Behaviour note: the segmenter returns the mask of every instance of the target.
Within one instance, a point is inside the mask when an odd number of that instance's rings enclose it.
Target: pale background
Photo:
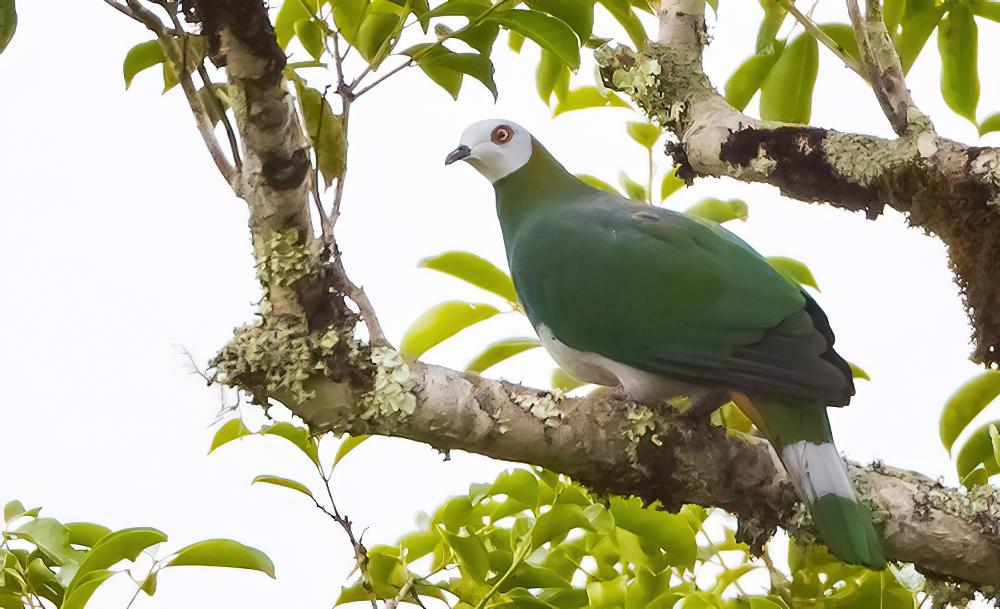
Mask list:
[[[0,181],[4,218],[0,225],[4,297],[0,302],[0,375],[3,385],[0,501],[17,498],[65,521],[93,520],[115,528],[151,524],[172,536],[164,551],[207,537],[231,537],[265,550],[277,563],[278,581],[251,572],[179,569],[163,573],[156,597],[137,600],[136,607],[329,607],[350,566],[350,552],[341,532],[298,495],[275,488],[249,487],[252,477],[263,472],[313,480],[298,454],[277,439],[253,439],[253,445],[232,445],[205,457],[221,396],[188,371],[182,347],[203,364],[228,338],[233,327],[250,320],[258,290],[251,267],[245,205],[230,194],[205,152],[178,89],[161,98],[157,70],[141,74],[127,94],[122,87],[121,60],[129,47],[151,36],[98,0],[50,3],[20,2],[20,31],[0,60]],[[490,116],[504,116],[527,126],[571,169],[613,181],[621,167],[640,177],[645,153],[623,133],[628,111],[589,110],[551,119],[534,92],[535,49],[514,56],[501,38],[496,59],[500,102],[470,81],[457,104],[414,69],[393,78],[355,106],[349,183],[338,233],[349,272],[367,288],[390,338],[396,341],[419,312],[443,299],[488,297],[447,277],[415,268],[419,258],[450,249],[467,249],[504,265],[489,184],[467,166],[444,168],[442,161],[468,122]],[[817,297],[832,319],[841,353],[866,368],[874,382],[861,382],[853,405],[832,415],[838,446],[854,460],[880,459],[954,482],[953,468],[937,437],[937,416],[946,397],[977,370],[969,361],[968,326],[940,244],[890,212],[876,223],[844,211],[783,200],[773,188],[701,179],[669,202],[681,208],[703,196],[747,199],[752,219],[729,226],[765,254],[794,256],[810,264],[823,290]],[[505,464],[459,453],[446,463],[435,450],[405,441],[376,439],[361,447],[339,469],[334,482],[340,508],[356,520],[368,543],[390,542],[413,526],[413,517],[475,481],[490,480]],[[813,112],[814,125],[891,135],[876,103],[857,78],[822,49],[823,64]],[[708,72],[719,85],[752,50],[759,16],[756,2],[722,0],[722,19],[706,56]],[[945,135],[976,144],[976,128],[946,110],[937,87],[939,69],[934,37],[909,77],[916,99]],[[485,341],[531,331],[520,319],[490,320],[425,359],[461,367]],[[552,364],[537,352],[506,363],[491,374],[544,385]],[[124,607],[134,587],[124,577],[102,588],[91,607]],[[982,25],[980,57],[997,56],[996,24]],[[986,78],[980,116],[996,110],[998,83]],[[844,21],[842,2],[823,2],[816,19]],[[587,61],[577,82],[592,84]]]

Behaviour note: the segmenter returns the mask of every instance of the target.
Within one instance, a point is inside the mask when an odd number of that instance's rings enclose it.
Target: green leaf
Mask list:
[[[649,508],[644,508],[640,500],[636,498],[627,500],[619,497],[611,498],[610,509],[617,526],[656,544],[665,551],[670,564],[692,568],[697,556],[697,547],[694,533],[683,516],[668,513]]]
[[[524,43],[525,37],[521,34],[515,31],[509,31],[508,36],[508,45],[510,49],[516,53],[520,53]]]
[[[313,498],[311,490],[304,484],[287,478],[271,475],[258,475],[252,480],[251,484],[261,483],[284,487],[294,490]]]
[[[978,127],[980,137],[991,132],[1000,131],[1000,113],[994,113],[979,123]]]
[[[19,500],[13,500],[6,503],[3,510],[3,516],[6,523],[8,524],[14,520],[23,516],[26,512],[24,505]]]
[[[136,45],[129,50],[123,62],[123,73],[126,90],[130,87],[132,81],[138,73],[148,68],[164,63],[166,60],[162,49],[158,40],[153,39]]]
[[[726,82],[725,87],[725,98],[731,105],[740,110],[744,110],[765,80],[784,50],[784,41],[776,41],[769,52],[759,53],[752,56],[743,62]]]
[[[615,579],[607,581],[595,581],[587,584],[586,589],[589,602],[588,609],[617,609],[624,606],[626,589],[625,580],[626,576],[624,575]],[[688,607],[687,602],[684,607]]]
[[[184,64],[183,70],[185,74],[189,74],[202,64],[207,51],[206,41],[203,36],[195,35],[184,35],[178,39],[174,37],[173,42],[177,48],[177,52]],[[162,72],[164,83],[164,94],[178,84],[177,64],[169,59],[162,64]]]
[[[803,263],[793,258],[778,256],[766,257],[766,261],[776,270],[788,279],[798,284],[812,287],[818,291],[820,289],[810,269]]]
[[[633,180],[623,171],[620,171],[618,178],[621,185],[627,197],[633,201],[641,203],[646,202],[647,198],[647,192],[645,186]]]
[[[190,566],[210,566],[245,569],[259,571],[275,579],[274,567],[271,560],[264,553],[257,549],[229,539],[213,539],[195,543],[178,550],[173,559],[166,563],[163,567]]]
[[[758,54],[767,53],[772,49],[772,45],[776,42],[776,36],[787,14],[787,12],[781,4],[776,0],[761,0],[761,5],[764,10],[764,16],[758,30],[755,51]]]
[[[152,596],[155,594],[157,586],[157,571],[149,572],[141,584],[140,589],[148,596]]]
[[[93,594],[99,586],[117,573],[106,570],[99,570],[88,573],[73,589],[67,589],[65,599],[61,606],[61,609],[83,609]]]
[[[642,121],[629,121],[626,125],[627,132],[632,139],[645,148],[651,150],[661,135],[661,131],[659,127],[650,123]]]
[[[508,29],[515,31],[532,40],[540,46],[556,55],[564,63],[575,71],[580,66],[579,49],[580,43],[572,29],[563,21],[539,11],[517,9],[499,12],[489,15],[486,19],[500,24]]]
[[[209,454],[221,446],[236,439],[249,435],[253,435],[253,432],[246,428],[241,419],[231,419],[222,425],[217,431],[214,436],[210,446]]]
[[[433,307],[420,316],[408,329],[400,344],[400,353],[411,359],[417,359],[429,349],[464,329],[494,316],[501,311],[489,304],[448,301]]]
[[[987,470],[980,465],[960,479],[960,483],[964,486],[969,489],[987,484],[990,476]]]
[[[553,372],[550,380],[552,386],[565,392],[571,391],[586,384],[585,382],[575,378],[562,368],[557,368]]]
[[[340,177],[344,170],[346,146],[341,118],[333,113],[332,108],[322,92],[305,85],[299,78],[295,82],[299,104],[310,141],[312,142],[318,167],[328,188],[333,180]]]
[[[545,104],[549,105],[552,94],[561,78],[569,74],[570,70],[556,55],[542,48],[539,64],[536,71],[536,87],[539,95]]]
[[[853,27],[849,25],[840,23],[819,24],[819,28],[838,44],[850,57],[857,61],[861,59]]]
[[[292,38],[296,33],[296,26],[301,21],[310,19],[313,15],[306,7],[305,0],[285,0],[282,4],[275,18],[274,25],[274,31],[278,45],[284,50]],[[304,40],[302,45],[305,46]]]
[[[432,552],[442,541],[441,534],[436,530],[429,531],[420,531],[409,534],[401,538],[398,545],[402,548],[405,553],[405,557],[408,562],[414,561]]]
[[[632,7],[628,0],[597,0],[618,22],[623,27],[635,46],[637,50],[642,50],[649,44],[649,40],[644,25],[632,9]]]
[[[808,123],[811,112],[812,97],[818,71],[818,43],[809,33],[800,35],[786,47],[765,79],[761,87],[760,114],[763,119],[792,123]]]
[[[48,557],[60,565],[77,562],[82,553],[72,548],[69,544],[69,529],[64,525],[53,518],[39,518],[28,521],[12,532],[18,536],[31,542]]]
[[[685,215],[706,219],[720,224],[733,220],[747,221],[748,217],[748,206],[744,200],[732,199],[725,201],[715,198],[705,198],[684,211]]]
[[[76,545],[92,548],[106,536],[110,534],[111,530],[107,527],[98,524],[86,522],[73,522],[64,524],[69,531],[69,544]]]
[[[576,174],[576,177],[590,186],[600,189],[613,194],[620,195],[618,189],[594,176],[587,174]]]
[[[104,537],[85,554],[76,573],[67,587],[67,595],[69,595],[94,573],[99,573],[124,560],[135,561],[143,550],[167,540],[167,535],[157,529],[146,527],[124,529],[110,534]]]
[[[499,35],[500,31],[499,25],[488,23],[474,26],[464,31],[455,34],[455,38],[464,42],[477,51],[485,58],[489,59],[494,44]]]
[[[574,90],[568,91],[564,98],[560,99],[553,113],[554,117],[566,112],[589,108],[608,107],[618,107],[629,108],[630,106],[614,93],[609,91],[605,92],[594,86],[585,86]]]
[[[1000,22],[1000,2],[990,1],[978,0],[971,4],[973,12],[977,15],[996,22]]]
[[[527,6],[532,9],[550,14],[569,25],[576,34],[580,41],[588,41],[593,33],[594,17],[594,0],[527,0]]]
[[[944,406],[939,423],[939,434],[943,445],[950,453],[955,441],[972,420],[995,399],[1000,395],[1000,370],[988,370],[971,379],[957,389]]]
[[[343,441],[340,445],[334,459],[333,467],[336,467],[339,462],[362,443],[369,439],[370,436],[366,435],[359,435],[355,436],[350,436]]]
[[[401,6],[389,0],[372,0],[358,29],[355,45],[364,58],[368,60],[373,69],[377,68],[397,42],[406,17],[409,12],[409,2]]]
[[[580,506],[573,504],[554,504],[551,509],[538,517],[532,529],[532,548],[538,548],[549,541],[565,536],[571,529],[578,528],[590,531],[594,528]]]
[[[0,609],[24,609],[24,604],[21,595],[5,591],[0,591]]]
[[[471,76],[483,84],[492,94],[496,101],[498,93],[496,84],[494,80],[494,66],[487,56],[476,53],[454,53],[444,48],[444,52],[431,55],[427,58],[419,61],[422,66],[429,66],[433,69],[444,69]]]
[[[665,200],[680,189],[685,186],[685,181],[676,175],[677,168],[675,167],[665,173],[661,184],[660,193],[661,202]]]
[[[294,25],[294,30],[303,47],[315,60],[319,60],[324,50],[324,41],[325,33],[322,24],[318,21],[307,18],[296,21]]]
[[[514,469],[500,473],[496,480],[489,488],[488,494],[492,496],[501,494],[511,497],[532,508],[538,506],[539,492],[538,479],[531,473],[522,469]]]
[[[294,445],[307,456],[314,465],[320,467],[317,442],[308,429],[297,426],[287,421],[283,421],[261,428],[260,435],[272,435],[280,437],[286,440]]]
[[[8,45],[12,38],[16,30],[17,24],[17,16],[15,4],[15,0],[0,0],[0,53],[2,53]]]
[[[886,26],[887,31],[891,37],[897,34],[899,29],[899,24],[902,18],[904,10],[906,4],[906,0],[884,0],[882,13],[884,22]]]
[[[852,378],[857,379],[861,379],[871,381],[869,374],[863,369],[859,366],[852,362],[848,362],[852,373]]]
[[[457,100],[463,80],[463,73],[434,63],[430,60],[449,51],[435,46],[432,51],[427,52],[421,56],[418,65],[429,78],[448,92],[452,98]],[[412,46],[405,54],[414,55],[418,52],[431,47],[429,43]]]
[[[952,6],[944,20],[941,21],[938,33],[938,45],[942,63],[941,78],[941,91],[947,105],[957,114],[966,118],[976,124],[976,111],[980,94],[980,85],[978,71],[978,31],[973,14],[967,5],[958,3]]]
[[[1000,431],[998,429],[996,424],[990,424],[989,431],[993,453],[994,460],[1000,465]]]
[[[339,0],[333,3],[333,17],[336,28],[340,35],[351,44],[356,44],[358,32],[365,17],[370,0]]]
[[[435,270],[445,273],[488,291],[499,296],[512,303],[517,303],[517,295],[513,282],[508,274],[492,263],[481,257],[471,253],[462,251],[450,251],[419,261],[418,266]]]
[[[491,367],[522,352],[540,347],[541,343],[537,339],[531,338],[509,338],[494,342],[488,346],[466,366],[466,370],[470,372],[481,373]]]
[[[486,550],[481,539],[476,536],[461,536],[443,529],[441,532],[456,558],[465,575],[479,583],[484,583],[488,574],[489,564]]]
[[[904,73],[908,72],[926,43],[933,31],[937,28],[945,9],[944,5],[931,5],[902,20],[900,33],[894,41]]]

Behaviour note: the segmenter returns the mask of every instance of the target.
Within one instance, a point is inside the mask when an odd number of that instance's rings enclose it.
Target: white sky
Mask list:
[[[179,569],[162,574],[158,595],[138,600],[136,607],[328,607],[347,574],[351,555],[341,532],[294,493],[248,485],[255,474],[270,473],[313,481],[295,451],[276,439],[254,439],[253,446],[232,445],[205,457],[220,396],[187,371],[182,346],[203,363],[227,340],[233,327],[250,320],[258,291],[251,268],[245,206],[231,195],[204,151],[179,90],[160,97],[158,74],[142,73],[127,94],[122,88],[121,61],[128,48],[150,36],[98,0],[62,2],[57,15],[46,3],[21,2],[18,34],[0,60],[4,89],[0,102],[0,179],[5,215],[0,227],[6,297],[0,300],[0,369],[4,385],[3,425],[4,465],[0,471],[0,501],[17,498],[65,521],[92,520],[116,528],[151,524],[170,534],[167,550],[208,537],[231,537],[265,550],[277,563],[278,581],[250,572]],[[351,275],[366,286],[390,338],[396,340],[422,310],[444,299],[490,297],[449,278],[415,267],[419,259],[448,249],[465,249],[505,263],[489,185],[468,166],[444,168],[442,161],[468,122],[501,115],[527,126],[571,169],[613,181],[622,167],[641,177],[645,153],[623,133],[628,111],[589,110],[551,120],[534,92],[535,50],[514,56],[500,40],[497,61],[500,102],[470,81],[457,104],[415,70],[395,77],[354,106],[350,178],[338,233]],[[849,212],[784,200],[770,187],[704,179],[669,202],[682,208],[702,197],[745,198],[752,208],[748,224],[728,225],[765,254],[791,256],[809,263],[824,291],[817,298],[831,318],[841,354],[863,366],[875,380],[861,383],[852,406],[831,415],[840,448],[855,460],[875,459],[954,481],[953,469],[937,437],[937,416],[946,397],[977,370],[967,359],[969,330],[940,245],[891,212],[875,223]],[[376,438],[343,463],[334,482],[340,508],[356,520],[368,543],[390,542],[412,527],[413,517],[475,481],[491,480],[504,464],[456,453],[449,463],[428,446]],[[817,125],[890,135],[874,99],[851,73],[824,51],[813,116]],[[722,1],[722,19],[707,57],[707,71],[719,85],[752,50],[758,16],[755,2]],[[944,134],[975,144],[976,129],[946,110],[937,88],[938,66],[933,40],[909,77],[917,101]],[[429,361],[461,367],[487,340],[531,333],[527,323],[510,316],[488,322],[426,356]],[[541,386],[553,366],[541,352],[499,366],[492,374]],[[101,588],[92,607],[123,607],[134,588],[124,577]],[[981,57],[997,56],[996,24],[983,25]],[[996,109],[998,83],[984,79],[981,116]],[[843,20],[841,2],[822,5],[816,18]],[[591,85],[590,67],[585,67],[577,82]]]

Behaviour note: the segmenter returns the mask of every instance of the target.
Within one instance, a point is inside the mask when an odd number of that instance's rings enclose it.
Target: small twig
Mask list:
[[[321,229],[322,239],[325,251],[329,253],[333,244],[333,224],[330,218],[326,213],[324,208],[319,189],[320,174],[319,163],[319,152],[316,146],[317,142],[314,142],[313,148],[315,159],[312,178],[312,196],[318,212]],[[322,133],[324,112],[323,111],[327,102],[326,98],[329,87],[328,85],[324,90],[319,103],[316,137],[318,141]],[[346,137],[345,139],[345,150],[346,148]]]
[[[861,66],[844,48],[825,32],[808,16],[799,11],[791,0],[778,0],[779,4],[790,14],[818,41],[828,48],[850,68],[866,81],[869,81],[869,77]]]
[[[227,159],[215,136],[214,129],[184,64],[178,62],[178,55],[183,55],[178,50],[175,40],[168,33],[168,29],[159,18],[137,0],[126,0],[128,7],[137,18],[157,36],[169,59],[176,67],[177,77],[194,115],[197,127],[212,158],[220,172],[233,189],[236,190],[240,174]]]
[[[370,342],[374,345],[388,344],[386,338],[375,313],[374,308],[363,289],[352,282],[347,275],[338,251],[335,255],[332,266],[344,294],[357,305],[363,320],[368,330]]]
[[[116,10],[136,21],[145,25],[142,19],[141,19],[126,6],[115,0],[104,0],[104,2]],[[166,33],[172,36],[178,35],[177,31],[171,28],[163,27]]]
[[[398,593],[394,598],[387,601],[384,606],[384,609],[395,609],[410,593],[416,582],[415,578],[409,578],[405,583],[403,587],[401,587]]]
[[[230,121],[225,107],[221,100],[216,96],[214,83],[211,80],[203,61],[197,67],[198,73],[205,87],[216,106],[230,145],[233,159],[237,170],[242,170],[242,161],[239,149],[239,146],[235,131]]]
[[[355,554],[355,560],[362,577],[367,584],[372,584],[367,567],[367,550],[358,538],[354,535],[352,523],[348,517],[341,515],[336,506],[330,485],[330,477],[317,464],[317,470],[324,483],[324,487],[331,506],[329,510],[310,494],[317,508],[327,515],[341,526],[347,536]],[[374,593],[370,593],[370,601],[373,609],[378,609]]]

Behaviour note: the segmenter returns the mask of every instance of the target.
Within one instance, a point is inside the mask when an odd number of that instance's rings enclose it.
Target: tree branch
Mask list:
[[[886,116],[896,133],[901,136],[906,134],[914,124],[930,127],[929,121],[916,107],[906,83],[899,58],[885,25],[879,0],[867,0],[867,12],[863,18],[856,0],[847,0],[848,11],[866,70],[865,78],[870,84]]]
[[[766,442],[700,424],[667,408],[655,409],[605,396],[561,399],[545,392],[426,364],[401,365],[396,360],[389,371],[416,400],[412,414],[388,408],[378,393],[358,394],[348,386],[315,376],[308,384],[315,396],[298,402],[286,395],[277,395],[316,430],[397,436],[429,444],[442,451],[458,449],[499,459],[533,464],[567,474],[593,490],[659,500],[669,510],[687,503],[720,507],[739,517],[741,538],[759,550],[779,525],[797,536],[812,531],[807,513],[800,506],[782,467]],[[984,485],[968,494],[917,474],[879,465],[850,467],[860,497],[871,507],[890,559],[912,563],[927,575],[952,578],[983,587],[1000,582],[1000,491]]]

